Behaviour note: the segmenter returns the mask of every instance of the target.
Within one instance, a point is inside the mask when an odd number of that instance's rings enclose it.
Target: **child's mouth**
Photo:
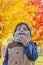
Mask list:
[[[24,33],[19,33],[19,35],[27,35]]]

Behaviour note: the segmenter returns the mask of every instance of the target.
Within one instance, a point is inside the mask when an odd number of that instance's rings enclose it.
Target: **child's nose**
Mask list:
[[[25,30],[21,29],[20,32],[23,32]]]

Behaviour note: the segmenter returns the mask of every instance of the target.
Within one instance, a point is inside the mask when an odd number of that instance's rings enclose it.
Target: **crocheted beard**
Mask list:
[[[17,42],[21,43],[21,39],[20,36],[22,35],[26,35],[27,37],[27,42],[31,41],[30,40],[30,31],[18,32],[20,31],[14,33],[14,38],[15,42]]]

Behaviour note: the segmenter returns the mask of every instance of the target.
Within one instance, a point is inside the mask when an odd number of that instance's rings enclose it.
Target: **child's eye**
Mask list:
[[[23,28],[23,30],[29,30],[27,28]]]
[[[19,27],[18,32],[20,29]]]

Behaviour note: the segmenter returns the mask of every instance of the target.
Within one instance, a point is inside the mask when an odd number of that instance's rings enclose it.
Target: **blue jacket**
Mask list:
[[[22,45],[23,51],[27,56],[30,60],[34,61],[38,58],[38,54],[37,47],[35,43],[33,45],[31,42],[27,43],[27,45],[23,46]],[[3,63],[3,65],[9,65],[7,64],[8,62],[8,56],[9,56],[8,52],[8,48],[7,47],[6,52],[5,59]]]

